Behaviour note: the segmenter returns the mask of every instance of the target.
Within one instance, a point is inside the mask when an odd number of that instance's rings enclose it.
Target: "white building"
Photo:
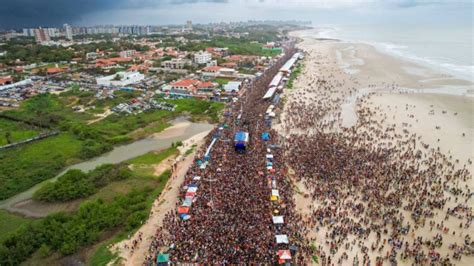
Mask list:
[[[117,72],[116,74],[102,77],[96,79],[96,81],[98,85],[107,86],[126,86],[132,84],[137,83],[141,81],[145,78],[145,76],[139,72]]]
[[[65,36],[67,39],[72,41],[73,39],[73,31],[71,26],[67,24],[65,24],[64,23],[63,28],[64,26]]]
[[[205,64],[212,60],[212,54],[211,54],[207,52],[201,51],[199,52],[194,54],[194,62],[198,64]]]
[[[241,88],[242,82],[236,81],[231,81],[229,82],[223,86],[224,91],[227,93],[238,92]]]
[[[124,50],[126,51],[122,51],[119,53],[120,57],[127,58],[133,57],[133,55],[137,52],[134,50]]]

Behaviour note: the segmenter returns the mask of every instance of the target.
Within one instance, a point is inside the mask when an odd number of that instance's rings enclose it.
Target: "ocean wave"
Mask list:
[[[320,38],[335,38],[354,43],[362,43],[370,45],[382,52],[406,60],[423,65],[429,68],[440,72],[449,74],[458,78],[468,80],[474,82],[474,65],[457,64],[452,58],[440,57],[441,56],[424,57],[417,55],[406,45],[387,42],[379,42],[367,40],[351,39],[345,38],[343,35],[342,30],[336,27],[326,27],[318,30],[317,36]]]

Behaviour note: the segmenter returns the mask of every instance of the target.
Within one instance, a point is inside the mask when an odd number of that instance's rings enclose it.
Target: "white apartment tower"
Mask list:
[[[63,28],[64,26],[65,36],[67,39],[72,41],[73,39],[73,31],[71,26],[67,24],[65,24],[64,23]]]

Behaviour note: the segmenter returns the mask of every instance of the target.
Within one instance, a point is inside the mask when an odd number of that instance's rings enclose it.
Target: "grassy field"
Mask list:
[[[71,107],[80,104],[86,105],[90,103],[100,108],[104,109],[137,96],[137,93],[118,92],[115,99],[96,100],[90,92],[82,92],[78,90],[70,90],[59,95],[42,94],[25,101],[19,109],[4,112],[9,116],[43,125],[62,131],[60,135],[4,151],[0,151],[0,200],[5,199],[19,192],[23,191],[44,180],[54,177],[65,167],[71,164],[100,155],[112,149],[113,145],[129,142],[163,130],[168,126],[171,119],[184,114],[190,115],[192,120],[209,120],[216,122],[225,104],[194,99],[167,100],[178,105],[175,111],[156,110],[129,116],[113,114],[102,120],[90,125],[86,123],[94,117],[92,113],[75,113]],[[29,132],[14,135],[20,137],[24,137],[34,132]],[[10,128],[8,121],[4,122],[6,127]],[[2,137],[0,133],[0,143]]]
[[[25,145],[12,149],[0,151],[0,199],[5,199],[38,183],[44,180],[55,176],[65,166],[78,161],[77,156],[82,146],[82,142],[69,133],[62,133],[57,136],[52,137]]]
[[[212,80],[212,81],[217,83],[222,86],[227,84],[228,82],[229,84],[230,79],[222,78],[216,78]]]
[[[14,143],[23,140],[33,137],[39,134],[38,128],[22,123],[0,118],[0,146],[8,144],[10,139],[10,143]]]
[[[3,210],[0,210],[0,242],[2,242],[9,234],[13,232],[20,227],[29,224],[32,220],[25,218],[22,217],[17,215],[11,214]]]

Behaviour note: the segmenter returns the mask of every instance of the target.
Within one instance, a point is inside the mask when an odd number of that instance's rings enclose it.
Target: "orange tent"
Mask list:
[[[180,206],[179,208],[178,206],[178,214],[185,214],[189,213],[189,207],[184,206]]]

